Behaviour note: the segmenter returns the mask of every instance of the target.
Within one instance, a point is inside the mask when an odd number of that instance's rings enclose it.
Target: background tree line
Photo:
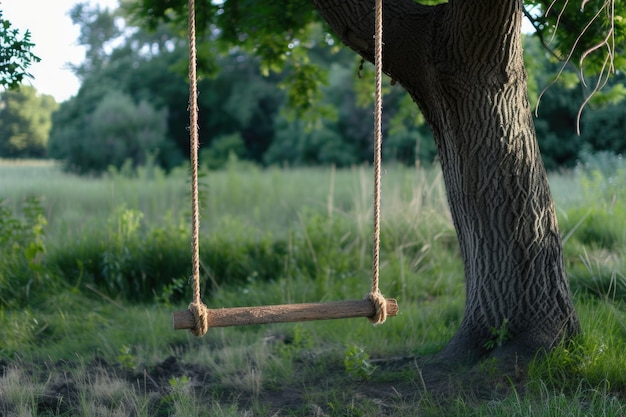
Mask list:
[[[72,69],[82,82],[77,95],[59,105],[51,97],[37,94],[32,88],[3,92],[0,98],[0,157],[49,157],[62,160],[66,169],[73,172],[97,174],[112,166],[119,167],[129,162],[134,166],[143,164],[149,158],[167,169],[182,163],[188,155],[188,121],[187,44],[186,35],[165,24],[149,29],[135,24],[128,9],[109,10],[78,3],[69,13],[81,30],[78,42],[86,47],[85,61]],[[313,25],[306,31],[307,37],[290,45],[294,59],[276,70],[271,64],[238,48],[223,50],[211,38],[216,34],[206,33],[199,43],[200,105],[201,162],[211,169],[219,168],[232,156],[262,165],[280,164],[292,166],[326,164],[348,166],[370,160],[372,141],[371,91],[373,83],[373,67],[362,67],[354,54],[337,46],[337,41],[321,25]],[[626,105],[622,100],[626,92],[623,73],[613,77],[610,87],[595,95],[585,108],[580,119],[581,135],[576,132],[578,113],[587,91],[574,72],[565,72],[552,84],[562,65],[532,36],[527,36],[525,48],[530,80],[529,94],[533,105],[539,103],[535,122],[545,164],[551,170],[574,166],[582,154],[604,151],[620,154],[626,149]],[[407,164],[432,162],[436,152],[429,130],[405,93],[387,83],[384,107],[385,158]]]

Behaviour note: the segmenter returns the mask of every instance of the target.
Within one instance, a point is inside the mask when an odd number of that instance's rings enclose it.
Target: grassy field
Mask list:
[[[575,343],[559,348],[525,372],[504,378],[488,362],[470,370],[432,370],[427,359],[445,345],[460,323],[464,299],[463,273],[439,171],[390,166],[383,176],[383,206],[381,291],[400,302],[400,315],[375,328],[365,319],[211,329],[203,339],[171,328],[171,313],[191,302],[190,275],[189,187],[186,168],[166,175],[156,169],[142,169],[131,177],[115,171],[102,178],[84,178],[63,174],[54,163],[0,161],[0,394],[0,416],[399,416],[434,415],[501,416],[626,415],[626,308],[626,212],[626,169],[623,164],[610,171],[595,166],[551,177],[571,281],[584,332]],[[234,163],[225,170],[202,176],[202,272],[204,301],[212,308],[283,303],[360,299],[370,287],[372,174],[368,167],[336,171],[329,169],[263,170]]]

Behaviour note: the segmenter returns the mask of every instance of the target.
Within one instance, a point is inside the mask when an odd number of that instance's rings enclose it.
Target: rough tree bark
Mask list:
[[[409,0],[384,0],[383,70],[407,90],[422,111],[434,134],[445,181],[448,199],[465,266],[466,286],[466,306],[459,330],[439,356],[443,359],[473,361],[487,356],[528,358],[579,332],[579,322],[573,306],[563,260],[562,247],[553,202],[539,150],[527,96],[526,73],[523,62],[521,40],[522,0],[451,0],[446,5],[424,6]],[[373,60],[373,0],[314,0],[315,7],[343,41],[367,60]],[[502,330],[505,337],[495,341],[493,328]]]

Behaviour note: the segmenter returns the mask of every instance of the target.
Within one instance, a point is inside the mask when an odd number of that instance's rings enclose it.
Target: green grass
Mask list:
[[[425,392],[420,359],[439,351],[455,332],[463,313],[464,291],[462,267],[439,172],[390,166],[383,177],[383,210],[381,291],[400,302],[400,315],[375,328],[363,319],[212,329],[203,339],[171,330],[171,311],[185,308],[191,298],[188,279],[190,273],[189,194],[185,168],[169,174],[140,172],[132,178],[113,172],[102,178],[82,178],[63,174],[55,164],[0,161],[1,230],[12,232],[0,245],[0,341],[0,415],[173,415],[196,416],[285,415],[379,416],[450,415],[484,416],[621,415],[625,407],[626,283],[623,254],[626,247],[625,190],[595,173],[576,172],[551,178],[565,244],[566,260],[584,333],[569,345],[560,347],[532,365],[525,384],[499,379],[487,363],[473,372],[475,380],[453,375],[443,383],[427,381],[437,389]],[[212,308],[236,306],[359,299],[370,290],[372,172],[366,167],[337,171],[329,169],[267,170],[232,165],[227,170],[202,176],[202,278],[204,301]],[[444,386],[456,389],[456,395],[444,395]],[[493,383],[487,395],[478,388]]]

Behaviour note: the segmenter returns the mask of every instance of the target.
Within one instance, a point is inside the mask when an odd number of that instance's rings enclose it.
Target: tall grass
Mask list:
[[[564,239],[566,260],[585,334],[570,345],[560,347],[530,369],[530,382],[523,392],[515,392],[486,404],[467,398],[443,404],[427,394],[419,398],[355,402],[352,388],[369,379],[376,383],[404,384],[422,391],[418,366],[394,370],[377,366],[384,358],[422,356],[437,352],[455,332],[462,315],[464,299],[463,269],[439,171],[390,166],[383,175],[383,210],[381,291],[400,300],[400,315],[373,329],[365,319],[210,330],[208,338],[198,340],[170,329],[169,311],[184,308],[190,298],[188,280],[190,272],[189,191],[186,167],[168,174],[139,171],[131,175],[113,171],[101,178],[83,178],[64,174],[54,163],[27,164],[0,162],[0,193],[3,225],[12,225],[11,255],[0,259],[0,357],[15,367],[2,366],[1,387],[19,382],[25,389],[0,393],[0,410],[27,414],[62,384],[53,379],[46,382],[22,371],[21,361],[64,361],[70,363],[78,414],[186,415],[271,415],[271,407],[264,398],[287,387],[304,392],[307,399],[293,415],[372,415],[555,415],[585,406],[589,412],[622,413],[626,381],[621,374],[626,336],[624,257],[626,230],[622,173],[605,174],[591,168],[553,177],[551,183]],[[246,168],[233,163],[225,171],[205,173],[201,179],[202,234],[201,247],[203,297],[210,308],[362,298],[370,289],[372,176],[368,167],[339,170],[316,168],[292,170]],[[186,364],[173,367],[177,371],[156,383],[160,362],[165,368],[168,356]],[[123,374],[100,371],[93,358],[104,358]],[[54,415],[73,412],[62,404]],[[142,383],[129,384],[125,374]],[[159,385],[157,393],[147,391],[151,385]]]
[[[364,166],[346,170],[311,168],[288,170],[273,168],[265,170],[247,166],[241,168],[235,163],[223,171],[203,173],[200,178],[202,221],[206,233],[211,233],[225,224],[235,223],[256,229],[285,232],[304,211],[334,216],[356,216],[364,226],[369,226],[372,195],[372,178],[369,168]],[[187,170],[181,167],[170,174],[125,176],[114,171],[101,178],[88,178],[65,174],[53,163],[32,165],[0,161],[0,195],[15,206],[26,196],[36,196],[42,200],[50,223],[49,231],[80,234],[89,227],[99,228],[120,206],[141,212],[146,222],[156,227],[166,216],[177,219],[190,212],[189,180]],[[436,171],[428,171],[396,166],[387,170],[383,177],[383,209],[402,214],[402,219],[418,218],[424,201],[433,210],[439,210],[445,218],[447,210],[442,184]],[[411,211],[406,211],[406,204],[413,204]]]
[[[372,178],[366,166],[345,171],[314,169],[290,171],[275,169],[263,171],[252,167],[243,172],[232,166],[228,170],[204,176],[202,184],[203,264],[217,286],[229,281],[234,284],[250,279],[266,280],[293,273],[308,275],[348,272],[369,267],[370,250]],[[176,172],[169,176],[125,178],[115,172],[102,179],[81,178],[64,174],[53,165],[30,167],[34,171],[41,170],[41,175],[27,174],[22,164],[3,164],[0,169],[6,203],[17,210],[19,202],[27,195],[38,196],[47,219],[47,247],[49,260],[71,284],[87,283],[113,294],[127,294],[133,299],[145,299],[172,285],[171,279],[180,279],[189,275],[189,195],[184,172]],[[383,207],[384,249],[403,260],[390,259],[390,266],[398,273],[399,281],[393,284],[401,292],[406,285],[407,270],[428,267],[428,253],[433,245],[455,246],[441,180],[436,173],[394,166],[383,178],[383,185],[387,191]]]
[[[332,300],[361,297],[368,291],[371,256],[371,209],[372,179],[367,166],[340,171],[320,169],[286,170],[249,168],[243,171],[231,165],[227,170],[203,175],[201,185],[203,234],[201,243],[204,296],[222,306]],[[6,336],[15,339],[22,332],[21,345],[38,337],[70,332],[74,323],[80,333],[90,333],[90,319],[77,324],[74,317],[63,313],[71,304],[82,310],[79,294],[117,304],[131,301],[156,302],[169,307],[190,299],[188,280],[190,271],[189,198],[185,168],[166,176],[162,175],[125,177],[115,171],[100,179],[76,177],[62,173],[54,164],[33,165],[3,163],[0,167],[5,204],[15,210],[9,217],[21,220],[21,203],[26,196],[36,196],[47,223],[44,244],[46,272],[62,282],[65,289],[40,284],[28,290],[41,296],[30,299],[29,306],[42,309],[46,317],[55,316],[48,324],[4,331]],[[384,175],[383,238],[382,290],[404,302],[431,300],[435,297],[460,293],[461,279],[453,234],[439,172],[398,167],[390,168]],[[51,292],[74,294],[75,302],[58,301],[59,312],[49,311]],[[4,349],[8,353],[17,351],[18,344],[10,344]],[[90,317],[102,317],[96,308]],[[16,288],[14,278],[6,276]]]

